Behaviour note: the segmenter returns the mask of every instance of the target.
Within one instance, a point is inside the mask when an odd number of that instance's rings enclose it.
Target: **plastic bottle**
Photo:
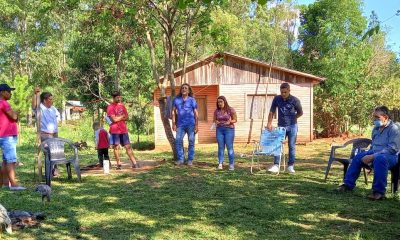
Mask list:
[[[104,174],[109,174],[110,170],[110,161],[108,160],[103,160],[103,170]]]

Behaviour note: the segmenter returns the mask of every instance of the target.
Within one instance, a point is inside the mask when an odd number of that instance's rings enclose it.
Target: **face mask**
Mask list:
[[[384,125],[382,121],[378,120],[375,120],[374,122],[374,126],[377,127],[382,127]]]

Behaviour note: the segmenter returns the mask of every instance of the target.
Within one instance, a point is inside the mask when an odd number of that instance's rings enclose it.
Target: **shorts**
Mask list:
[[[17,155],[16,151],[17,141],[17,136],[7,136],[5,137],[0,137],[0,147],[2,150],[3,161],[4,161],[8,163],[16,163],[17,161]]]
[[[130,143],[129,137],[128,133],[123,133],[125,134],[111,134],[111,141],[110,141],[112,145],[123,145],[121,146],[129,145]]]

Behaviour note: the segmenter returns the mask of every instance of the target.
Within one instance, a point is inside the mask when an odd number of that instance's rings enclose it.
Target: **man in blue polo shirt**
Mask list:
[[[280,86],[280,91],[281,95],[275,96],[272,102],[268,118],[268,122],[266,127],[270,132],[272,129],[272,123],[273,117],[277,107],[278,109],[278,126],[286,128],[286,135],[288,138],[289,151],[288,172],[295,173],[294,166],[296,151],[296,141],[298,129],[297,118],[303,115],[302,107],[299,99],[291,95],[290,94],[290,85],[287,83],[282,83]],[[268,171],[275,173],[279,172],[279,157],[274,157],[274,165],[269,168]]]
[[[176,131],[176,136],[175,145],[177,153],[177,165],[180,165],[184,163],[184,159],[183,140],[185,134],[187,134],[189,139],[188,154],[188,166],[192,166],[192,162],[194,158],[195,135],[198,131],[198,119],[197,102],[193,97],[193,93],[191,88],[189,84],[185,83],[181,85],[180,92],[174,100],[173,104],[172,115],[172,125],[173,131]]]
[[[379,106],[374,109],[374,111],[372,115],[374,120],[374,127],[372,133],[372,142],[370,150],[357,154],[352,160],[348,170],[345,175],[344,182],[340,187],[335,190],[338,192],[344,192],[353,190],[356,185],[356,181],[360,174],[361,168],[367,165],[374,169],[374,175],[372,187],[372,192],[367,197],[371,200],[383,200],[386,190],[388,170],[396,166],[399,157],[395,154],[400,150],[400,128],[391,119],[388,108],[385,106]]]

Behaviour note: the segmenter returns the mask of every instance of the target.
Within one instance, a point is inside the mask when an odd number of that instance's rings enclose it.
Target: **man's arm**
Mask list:
[[[197,108],[194,109],[195,123],[195,133],[198,133],[198,112]]]
[[[10,108],[8,111],[5,111],[5,114],[10,118],[17,122],[18,120],[18,113],[14,111]]]
[[[295,107],[297,114],[296,113],[296,118],[298,118],[302,116],[303,114],[302,106],[301,105],[300,100],[297,99]]]
[[[173,131],[176,131],[176,110],[175,105],[172,109],[172,127]]]

